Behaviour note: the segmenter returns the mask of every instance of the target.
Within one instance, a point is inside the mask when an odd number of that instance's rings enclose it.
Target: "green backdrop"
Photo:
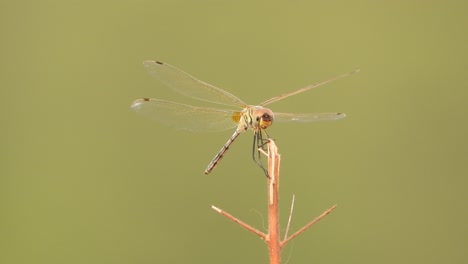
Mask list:
[[[334,122],[299,124],[275,124],[267,131],[275,138],[281,154],[281,219],[284,229],[292,195],[297,195],[291,229],[296,230],[335,203],[339,205],[334,212],[293,241],[283,252],[283,263],[468,263],[467,163],[468,35],[467,2],[461,1],[209,1],[1,1],[0,6],[0,263],[269,263],[266,247],[260,239],[214,212],[209,206],[216,205],[263,231],[266,226],[266,179],[251,160],[251,131],[241,136],[211,175],[203,175],[205,166],[233,132],[193,133],[178,131],[141,117],[128,107],[135,98],[150,97],[199,104],[170,91],[148,75],[142,65],[143,60],[152,59],[167,62],[205,81],[216,85],[253,104],[283,93],[356,69],[362,69],[359,74],[271,105],[274,112],[345,112],[348,118]]]

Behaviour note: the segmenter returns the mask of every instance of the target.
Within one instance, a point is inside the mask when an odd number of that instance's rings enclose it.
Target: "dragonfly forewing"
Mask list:
[[[260,106],[265,106],[269,104],[273,103],[291,96],[301,93],[320,86],[334,81],[351,75],[359,72],[360,70],[359,69],[353,71],[324,81],[314,84],[309,85],[300,89],[287,93],[271,98],[261,103]]]
[[[343,118],[347,116],[343,113],[303,113],[299,114],[287,113],[280,113],[274,112],[275,122],[310,122],[327,121],[338,120]]]
[[[152,76],[168,87],[177,92],[191,98],[216,104],[231,106],[238,108],[243,108],[248,105],[232,94],[217,87],[202,81],[186,73],[171,65],[156,61],[147,60],[143,62],[144,66]]]

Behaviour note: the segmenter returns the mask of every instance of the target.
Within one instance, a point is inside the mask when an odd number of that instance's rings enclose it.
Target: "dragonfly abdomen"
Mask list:
[[[234,133],[225,144],[208,165],[205,171],[205,174],[209,174],[215,167],[217,165],[236,138],[240,135],[241,132],[244,132],[241,130],[237,130],[236,128],[236,130]]]

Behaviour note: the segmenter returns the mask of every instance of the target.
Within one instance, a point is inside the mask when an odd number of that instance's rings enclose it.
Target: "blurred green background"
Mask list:
[[[152,97],[198,104],[172,92],[150,77],[141,64],[143,60],[154,59],[169,63],[205,81],[218,86],[253,104],[282,93],[359,68],[361,73],[269,106],[275,111],[286,112],[344,112],[349,116],[341,121],[307,124],[276,124],[268,130],[282,153],[281,218],[284,229],[292,195],[297,195],[291,229],[296,230],[336,202],[338,209],[291,243],[283,252],[283,263],[459,263],[468,263],[467,157],[468,41],[467,1],[208,1],[1,1],[0,6],[0,108],[1,135],[0,168],[0,263],[269,263],[266,247],[260,239],[214,212],[210,207],[213,203],[263,231],[266,226],[266,179],[251,160],[251,132],[242,135],[210,176],[202,174],[206,165],[233,132],[195,133],[178,131],[141,117],[129,108],[131,101],[141,97]]]

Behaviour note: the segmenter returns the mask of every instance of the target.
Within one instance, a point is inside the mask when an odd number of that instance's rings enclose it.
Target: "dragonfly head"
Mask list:
[[[270,109],[261,107],[263,108],[258,108],[253,112],[253,116],[255,119],[255,121],[259,128],[264,129],[265,129],[272,125],[274,119],[274,115],[272,111]]]

